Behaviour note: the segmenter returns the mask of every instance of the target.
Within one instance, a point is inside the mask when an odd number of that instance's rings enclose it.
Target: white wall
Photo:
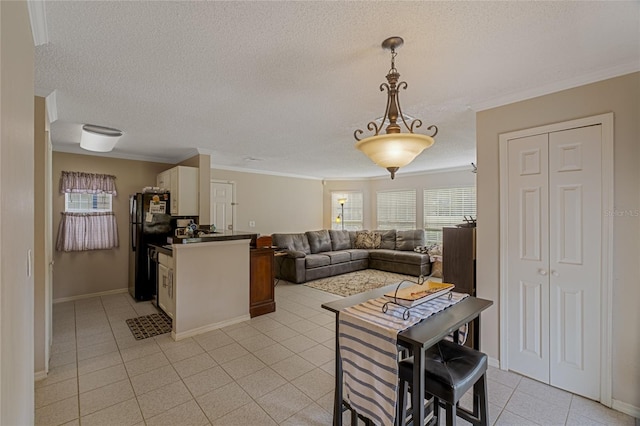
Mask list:
[[[33,275],[27,276],[29,250],[33,253],[34,241],[33,223],[34,214],[34,48],[26,2],[13,2],[1,1],[0,6],[0,139],[0,425],[29,425],[34,423],[34,284]]]
[[[364,229],[376,229],[377,218],[376,195],[377,191],[392,190],[415,189],[417,206],[416,215],[416,228],[423,228],[423,189],[430,189],[475,185],[475,174],[471,173],[472,168],[470,164],[468,170],[444,170],[406,175],[402,175],[402,170],[400,170],[393,181],[389,177],[355,180],[327,180],[324,185],[323,198],[324,205],[323,220],[324,228],[330,229],[333,218],[331,210],[331,192],[350,191],[362,191],[364,207]],[[420,155],[429,155],[427,151]]]
[[[263,235],[268,235],[276,233],[302,232],[322,228],[323,203],[322,198],[322,180],[278,176],[263,174],[213,169],[211,169],[211,179],[235,182],[236,222],[233,227],[237,230],[253,232]],[[249,221],[255,222],[255,227],[249,227]]]
[[[481,342],[483,351],[495,358],[499,358],[498,312],[499,308],[499,153],[499,134],[529,128],[610,112],[614,112],[614,203],[616,211],[622,214],[613,218],[614,233],[613,252],[613,390],[614,407],[626,412],[640,413],[640,333],[637,328],[640,323],[640,261],[640,138],[640,72],[627,75],[477,113],[478,199],[477,265],[478,295],[495,301],[493,307],[483,315]]]

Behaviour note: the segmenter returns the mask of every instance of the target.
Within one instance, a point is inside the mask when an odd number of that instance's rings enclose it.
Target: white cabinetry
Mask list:
[[[175,314],[175,283],[174,274],[173,257],[160,253],[158,255],[158,293],[157,298],[158,306],[170,317],[174,320]]]
[[[157,177],[156,186],[162,189],[170,190],[171,186],[170,177],[170,170],[167,170],[157,175]]]
[[[177,166],[158,174],[157,179],[157,186],[169,190],[171,199],[170,214],[174,216],[198,216],[198,175],[199,169],[195,167]]]

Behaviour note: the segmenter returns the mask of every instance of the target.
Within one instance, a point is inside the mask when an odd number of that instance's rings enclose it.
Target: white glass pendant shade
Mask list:
[[[434,143],[433,137],[421,134],[411,133],[397,133],[395,134],[387,134],[369,137],[357,142],[355,146],[372,160],[375,164],[388,169],[395,169],[404,167],[410,163],[425,149],[431,147]]]
[[[97,152],[107,152],[112,151],[120,137],[122,136],[123,132],[116,129],[106,127],[91,125],[84,125],[82,128],[80,147],[86,150]]]

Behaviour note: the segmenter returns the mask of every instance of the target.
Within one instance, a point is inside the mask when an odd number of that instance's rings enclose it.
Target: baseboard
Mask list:
[[[171,337],[176,341],[182,340],[189,337],[204,333],[242,322],[250,320],[251,318],[249,314],[244,315],[227,320],[211,324],[196,328],[183,332],[179,333],[171,332]]]
[[[34,373],[34,381],[38,381],[47,378],[48,374],[47,371],[43,370],[42,370]]]
[[[55,299],[53,300],[53,304],[61,303],[71,301],[86,299],[95,297],[106,296],[116,294],[124,293],[128,292],[128,288],[124,288],[122,289],[118,289],[101,292],[75,296]]]
[[[613,399],[611,408],[615,410],[629,415],[637,419],[640,419],[640,408],[624,402],[617,400]],[[638,424],[637,422],[636,420],[636,424]]]
[[[500,363],[498,359],[492,357],[488,357],[488,362],[489,366],[494,367],[499,369],[500,367]]]

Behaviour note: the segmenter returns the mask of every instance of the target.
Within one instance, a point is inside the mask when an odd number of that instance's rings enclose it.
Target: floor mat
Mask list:
[[[133,335],[136,340],[140,340],[159,335],[171,332],[172,328],[172,322],[171,318],[161,311],[158,313],[125,320]]]

